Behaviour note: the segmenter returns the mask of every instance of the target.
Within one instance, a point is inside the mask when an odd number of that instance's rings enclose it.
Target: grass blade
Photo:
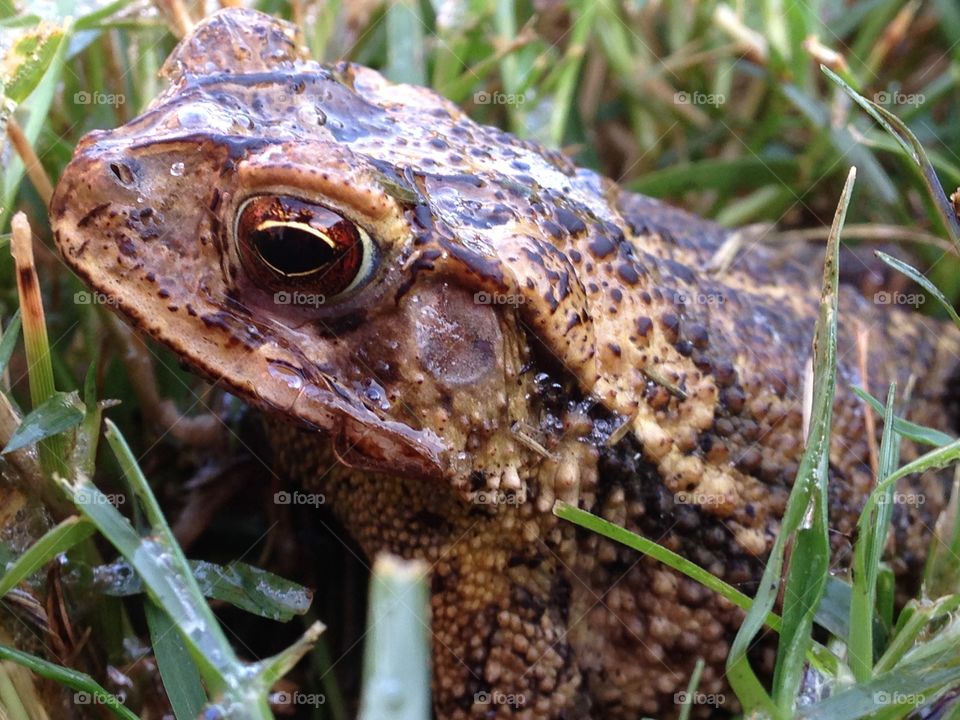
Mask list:
[[[894,430],[900,435],[916,443],[937,447],[942,447],[950,444],[956,440],[943,432],[917,424],[894,415],[893,422]],[[861,388],[855,386],[851,388],[854,393],[868,404],[875,412],[884,413],[884,405],[878,400]]]
[[[0,340],[0,376],[4,373],[14,350],[20,333],[21,325],[20,311],[18,309],[12,317]]]
[[[381,555],[375,561],[371,583],[367,641],[365,648],[360,720],[428,720],[431,716],[430,691],[430,647],[427,614],[429,605],[426,582],[427,568],[421,561],[405,561],[393,556]]]
[[[956,325],[960,328],[960,318],[952,304],[930,280],[919,271],[908,264],[881,251],[875,251],[875,256],[892,268],[900,272],[921,286],[924,290],[935,298],[946,310]]]
[[[47,679],[57,682],[76,691],[74,701],[79,703],[95,701],[98,705],[102,705],[122,720],[138,720],[137,716],[122,704],[121,700],[108,692],[88,675],[50,662],[38,657],[4,645],[0,644],[0,659],[16,663]]]
[[[823,273],[823,287],[818,321],[814,341],[813,377],[814,389],[810,427],[796,482],[802,486],[797,498],[807,497],[804,523],[798,526],[783,599],[783,626],[774,676],[773,697],[780,711],[787,717],[791,714],[802,680],[804,656],[810,645],[813,620],[824,590],[830,563],[829,523],[828,512],[829,451],[833,401],[835,395],[840,236],[856,179],[856,168],[851,168],[838,204],[829,237]],[[781,527],[781,536],[787,528]]]
[[[192,720],[200,716],[207,699],[198,670],[174,624],[154,603],[148,601],[143,605],[151,639],[151,644],[165,690],[177,720]]]
[[[898,117],[879,105],[863,97],[852,88],[841,78],[821,64],[822,71],[841,88],[896,140],[922,172],[930,197],[943,224],[955,246],[960,247],[960,222],[942,187],[936,172],[930,162],[922,145],[909,128]]]
[[[79,401],[77,393],[54,392],[50,397],[23,417],[19,425],[0,454],[6,454],[55,436],[79,425],[84,417],[84,407]]]
[[[879,570],[893,509],[892,504],[894,487],[890,485],[886,487],[874,505],[875,513],[862,513],[857,523],[858,529],[854,550],[850,612],[850,635],[848,647],[848,660],[851,670],[859,682],[866,682],[871,678],[874,659],[874,636],[872,619],[876,605],[877,586]],[[891,384],[888,391],[883,430],[879,455],[878,476],[885,477],[893,472],[899,460],[899,436],[895,433],[893,407],[897,385]]]
[[[28,578],[58,555],[69,550],[93,534],[95,527],[78,516],[68,518],[49,530],[13,562],[0,577],[0,598],[21,582]]]

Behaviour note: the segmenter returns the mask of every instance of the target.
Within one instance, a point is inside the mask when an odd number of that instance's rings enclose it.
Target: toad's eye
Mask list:
[[[352,291],[370,277],[375,265],[376,247],[365,230],[329,208],[288,196],[263,195],[252,198],[243,204],[237,216],[236,236],[240,257],[246,271],[260,284],[272,289],[298,289],[323,294],[328,300]]]

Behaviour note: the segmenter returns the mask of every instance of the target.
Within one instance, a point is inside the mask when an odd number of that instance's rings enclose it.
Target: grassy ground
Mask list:
[[[559,2],[501,2],[258,4],[258,8],[296,20],[315,58],[350,59],[380,68],[392,79],[427,84],[466,107],[472,116],[558,148],[635,190],[662,197],[731,226],[749,225],[763,242],[825,241],[851,164],[859,175],[846,215],[844,241],[894,244],[941,289],[950,305],[960,296],[960,268],[950,246],[950,233],[918,164],[819,67],[825,64],[862,95],[900,117],[913,130],[948,192],[960,183],[960,10],[953,0],[757,1]],[[38,323],[24,305],[25,344],[17,344],[9,361],[0,342],[0,366],[7,367],[8,397],[18,408],[45,407],[35,423],[41,436],[61,426],[94,443],[100,418],[94,398],[121,400],[108,414],[123,432],[169,518],[194,510],[174,528],[189,554],[231,566],[241,560],[319,589],[311,612],[332,624],[363,624],[355,608],[296,559],[295,547],[313,540],[332,558],[344,553],[329,540],[267,531],[278,518],[263,509],[272,487],[245,498],[217,495],[225,480],[239,488],[262,481],[262,472],[237,445],[217,435],[203,448],[157,432],[136,391],[141,380],[120,357],[129,340],[100,310],[74,295],[83,290],[52,253],[41,182],[24,180],[22,166],[8,145],[1,160],[0,233],[8,233],[14,210],[24,210],[41,242],[34,248],[46,306],[47,342],[34,337]],[[247,568],[269,591],[237,610],[235,597],[215,593],[228,581],[196,586],[115,431],[98,454],[87,449],[59,465],[57,447],[68,435],[45,439],[36,473],[92,468],[106,497],[137,499],[136,530],[151,528],[164,545],[133,564],[150,589],[151,604],[123,582],[130,568],[115,568],[109,584],[127,601],[91,602],[102,590],[89,568],[141,546],[103,502],[86,502],[85,520],[59,528],[31,570],[59,551],[72,548],[65,593],[74,623],[95,628],[89,640],[71,634],[59,616],[54,631],[64,644],[62,654],[114,692],[127,691],[130,705],[156,710],[158,678],[150,660],[132,664],[124,639],[175,636],[177,602],[202,613],[202,595],[214,594],[218,620],[236,634],[229,641],[211,617],[209,635],[178,649],[154,642],[156,655],[195,669],[177,684],[181,716],[214,691],[251,669],[234,655],[277,658],[254,669],[261,682],[244,701],[256,713],[269,685],[304,647],[292,645],[308,627],[300,588]],[[177,7],[164,3],[29,5],[2,0],[4,120],[13,118],[54,182],[85,131],[120,124],[142,110],[159,88],[156,71],[176,41]],[[806,655],[841,703],[806,712],[812,717],[906,717],[916,704],[960,716],[945,700],[960,687],[955,658],[942,654],[956,643],[958,558],[947,555],[930,581],[938,593],[894,618],[877,550],[888,517],[879,509],[861,547],[864,579],[845,590],[818,578],[797,578],[798,587],[829,595],[823,606],[845,619],[878,606],[876,633],[870,624],[816,620],[840,637],[830,647],[856,646],[870,661],[837,661],[810,640],[810,618],[785,617],[783,630],[799,637],[781,656],[783,670],[769,697],[752,684],[742,664],[734,663],[735,689],[746,707],[788,718]],[[224,394],[209,392],[158,348],[154,363],[162,395],[191,410],[197,397],[242,433],[250,424],[242,407]],[[327,701],[314,707],[314,716],[340,718],[357,681],[345,672],[334,686],[324,668],[346,647],[334,631],[297,671],[296,681],[322,687]],[[0,314],[5,324],[20,305],[12,259],[0,251]],[[12,681],[27,709],[20,715],[0,672],[0,702],[10,717],[32,717],[25,689]],[[150,585],[151,562],[172,554],[179,565],[166,584]],[[96,687],[37,665],[37,671],[94,698]],[[937,463],[950,461],[957,449],[945,438],[928,436]],[[897,473],[893,434],[885,440],[881,478]],[[31,574],[27,588],[48,595],[47,576]],[[104,672],[107,662],[127,668],[128,685]],[[7,543],[0,560],[12,560],[27,546]],[[773,599],[765,597],[751,619],[762,623]],[[0,579],[0,596],[14,590],[9,569]],[[822,357],[818,375],[825,384],[830,376],[830,357]],[[218,653],[228,656],[220,666],[196,661]],[[229,508],[226,514],[198,513],[198,505]],[[5,478],[24,471],[9,464],[2,467]],[[94,490],[80,483],[71,491],[75,497]],[[947,314],[931,300],[921,311]],[[95,530],[110,543],[87,540]],[[296,617],[282,626],[270,618]]]

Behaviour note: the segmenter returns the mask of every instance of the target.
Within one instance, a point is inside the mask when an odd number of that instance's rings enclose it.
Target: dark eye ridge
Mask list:
[[[256,196],[242,206],[236,227],[238,248],[245,269],[259,283],[273,289],[294,286],[334,297],[350,289],[369,272],[372,262],[373,248],[367,233],[351,221],[327,207],[288,196]]]

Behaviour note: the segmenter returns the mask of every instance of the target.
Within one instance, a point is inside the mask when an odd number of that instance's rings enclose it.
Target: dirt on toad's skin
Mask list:
[[[672,715],[698,656],[708,661],[699,688],[733,705],[722,668],[740,613],[699,586],[645,558],[558,521],[550,512],[556,498],[575,503],[676,550],[747,593],[752,593],[779,524],[801,453],[802,391],[819,299],[819,269],[758,246],[745,249],[722,275],[706,269],[728,234],[718,226],[630,192],[553,152],[472,120],[429,89],[389,83],[372,70],[353,65],[322,66],[307,60],[286,24],[249,10],[223,10],[202,23],[174,52],[163,70],[171,85],[141,116],[119,129],[86,136],[60,181],[51,209],[57,243],[68,264],[130,319],[204,374],[266,412],[279,470],[317,487],[367,555],[383,550],[427,559],[432,569],[435,707],[439,718],[625,718]],[[845,286],[840,299],[839,361],[831,457],[831,536],[841,565],[871,481],[863,406],[849,388],[918,378],[908,412],[913,420],[941,428],[960,344],[956,329],[896,308],[877,306]],[[897,509],[892,563],[899,575],[915,579],[945,494],[938,478],[923,478],[908,487],[927,502]],[[294,218],[238,223],[253,198],[294,198],[273,204],[305,209]],[[327,272],[345,251],[330,232],[365,243],[355,278]],[[860,328],[869,331],[868,378],[861,378],[855,340]],[[291,258],[268,243],[287,243],[297,241],[297,273],[276,267]],[[317,267],[298,267],[315,254]]]

